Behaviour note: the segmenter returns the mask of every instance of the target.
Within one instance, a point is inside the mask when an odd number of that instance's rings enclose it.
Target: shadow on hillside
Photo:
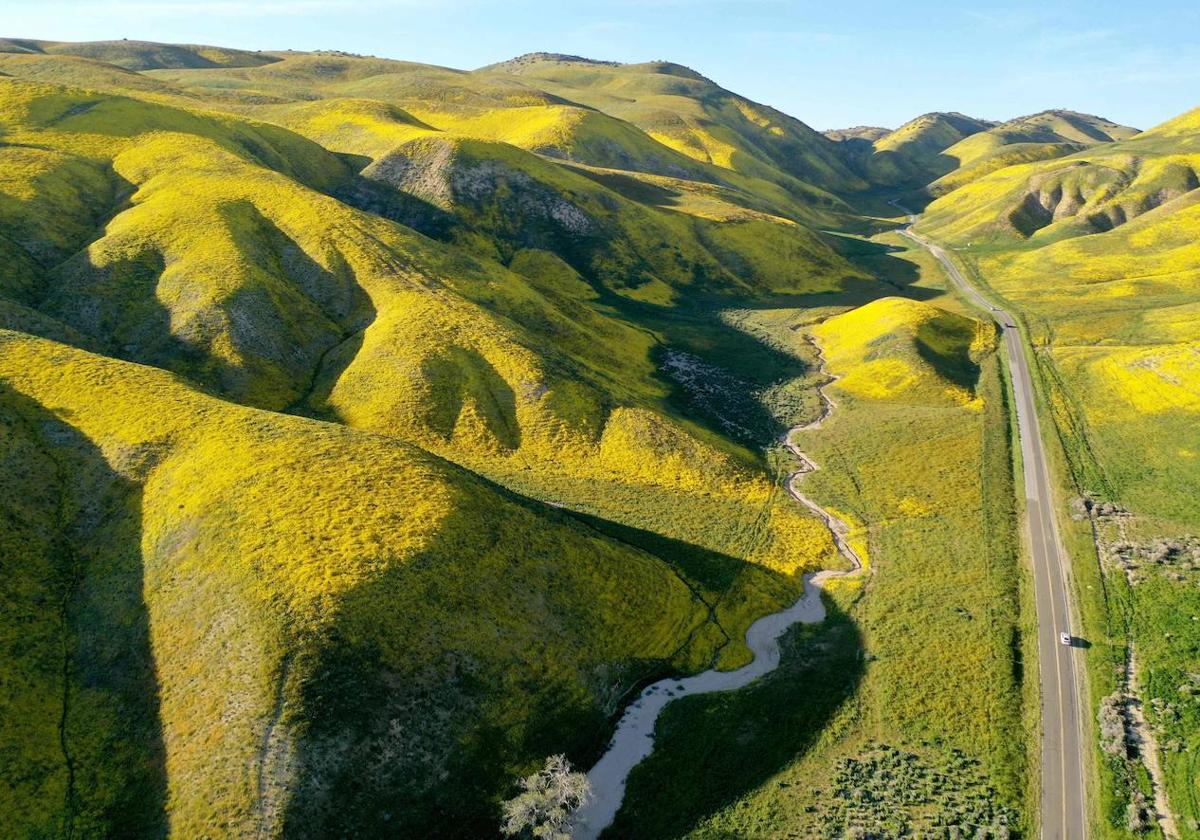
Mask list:
[[[656,556],[677,570],[692,584],[716,593],[727,592],[732,586],[739,573],[746,567],[747,563],[734,557],[657,533],[593,515],[568,509],[564,512],[590,528]]]
[[[463,225],[453,214],[413,194],[397,188],[388,183],[364,176],[359,171],[333,194],[335,198],[354,208],[398,223],[434,239],[447,242],[453,239],[453,233]]]
[[[666,341],[655,357],[659,377],[670,389],[669,401],[687,418],[720,435],[757,447],[771,443],[802,418],[790,416],[778,406],[769,406],[761,397],[814,374],[815,360],[804,357],[803,351],[786,352],[761,338],[722,322],[717,316],[717,309],[796,310],[798,315],[807,310],[859,307],[884,297],[897,296],[919,301],[930,301],[945,295],[941,290],[914,285],[921,279],[916,265],[892,255],[901,248],[855,239],[842,246],[849,258],[872,277],[844,276],[837,290],[772,296],[754,299],[713,299],[668,312],[646,305],[606,296],[605,301],[630,321],[661,334]],[[733,377],[730,388],[713,387],[698,396],[663,367],[668,350],[680,350],[694,355]]]
[[[657,348],[652,357],[656,370],[655,377],[668,388],[667,403],[674,413],[722,437],[753,447],[766,446],[781,436],[791,424],[772,413],[760,395],[767,390],[807,375],[814,367],[802,358],[781,352],[752,336],[721,323],[714,317],[708,325],[693,325],[691,329],[680,329],[678,324],[663,330],[670,344]],[[693,375],[682,372],[695,361],[705,366]],[[686,359],[684,368],[669,366],[669,359]]]
[[[223,205],[220,214],[238,254],[260,272],[248,271],[246,281],[220,305],[230,319],[229,339],[249,362],[222,383],[222,391],[245,404],[261,404],[255,393],[281,367],[287,372],[287,385],[300,392],[293,405],[300,406],[310,401],[321,381],[335,381],[357,352],[365,329],[377,316],[372,300],[358,283],[354,270],[336,249],[327,254],[328,268],[316,261],[301,245],[249,200]]]
[[[838,229],[846,233],[862,233],[873,234],[895,229],[904,211],[891,202],[897,202],[910,212],[920,214],[935,198],[923,184],[911,184],[895,187],[876,187],[862,192],[844,195],[846,201],[862,218],[844,220]]]
[[[913,187],[902,193],[897,200],[912,213],[920,215],[937,197],[929,191],[926,186]],[[953,159],[955,165],[943,175],[947,174],[959,165],[957,159]]]
[[[170,333],[169,314],[156,298],[157,285],[166,265],[162,254],[150,247],[129,248],[102,267],[94,262],[90,247],[107,235],[108,223],[129,208],[128,199],[136,190],[135,184],[111,172],[111,193],[91,208],[86,224],[78,227],[88,233],[55,249],[39,249],[29,257],[38,268],[40,286],[26,303],[49,319],[45,325],[23,320],[21,330],[86,350],[144,363],[151,357],[199,362],[199,357]],[[53,329],[58,324],[70,329]]]
[[[476,542],[500,539],[498,519],[477,512],[459,511],[442,524],[446,532],[478,534],[455,548],[419,556],[342,595],[323,636],[307,640],[295,719],[300,721],[292,789],[282,827],[286,836],[497,838],[500,799],[512,795],[515,778],[554,753],[566,753],[578,767],[588,767],[600,756],[627,699],[643,685],[672,673],[670,660],[607,661],[601,652],[625,646],[589,635],[608,621],[572,605],[569,580],[583,560],[547,553],[545,541],[530,540],[524,557],[506,558],[480,551]],[[486,490],[549,521],[594,539],[603,536],[635,546],[721,593],[749,566],[738,559],[626,525],[553,507],[472,475]],[[812,700],[788,700],[805,707],[787,724],[791,746],[810,743],[835,708],[831,686],[850,681],[844,675],[797,687]],[[479,656],[480,646],[504,640],[526,621],[546,630],[534,649],[518,651],[522,664]],[[841,630],[831,637],[856,646],[857,635]],[[757,745],[733,763],[751,768]],[[775,729],[771,715],[758,715],[755,725]],[[408,626],[387,617],[408,615],[418,607]],[[823,662],[826,657],[819,639],[810,649]],[[544,613],[528,614],[530,603],[540,604]],[[857,651],[845,661],[857,664]]]
[[[968,350],[972,338],[968,335],[963,342],[961,353],[948,354],[939,352],[918,333],[915,347],[919,356],[932,367],[944,379],[973,393],[978,385],[981,368],[970,356]]]
[[[239,257],[240,273],[233,291],[223,293],[208,277],[185,282],[176,276],[173,289],[160,288],[168,265],[162,252],[148,246],[98,265],[87,248],[79,251],[56,270],[56,286],[43,309],[103,345],[112,356],[173,371],[230,400],[247,405],[282,410],[281,395],[295,394],[294,406],[306,402],[323,380],[335,381],[361,345],[362,330],[375,319],[375,309],[350,268],[335,251],[328,269],[312,258],[302,246],[247,200],[220,206],[221,232],[231,240],[229,255]],[[214,350],[224,339],[236,351],[235,362]],[[174,309],[163,301],[175,298]]]
[[[909,163],[905,155],[899,154],[896,150],[886,149],[872,153],[867,163],[868,179],[873,169],[877,173],[900,175],[909,169],[911,177],[894,179],[890,189],[897,190],[907,189],[915,190],[955,170],[960,164],[960,159],[942,152],[923,156],[915,166]],[[917,172],[910,171],[917,167],[923,171]]]
[[[423,360],[420,368],[423,379],[434,384],[428,397],[424,419],[430,429],[447,440],[451,439],[465,409],[470,406],[475,418],[498,444],[511,451],[519,448],[521,441],[521,428],[518,422],[516,393],[485,356],[472,348],[450,345],[439,349],[438,353]]]
[[[776,441],[792,423],[772,412],[763,396],[768,390],[810,376],[816,365],[801,353],[788,352],[720,319],[722,309],[763,309],[813,305],[814,296],[805,295],[765,300],[712,297],[670,309],[623,298],[600,286],[595,286],[603,303],[625,321],[653,334],[658,342],[651,352],[655,378],[668,390],[665,402],[669,411],[721,437],[757,449]],[[691,377],[667,364],[673,353],[686,353],[685,366],[697,360],[703,365]]]
[[[631,772],[623,807],[605,837],[673,838],[685,836],[703,822],[769,782],[774,775],[805,756],[840,709],[854,697],[864,672],[861,635],[850,617],[826,597],[827,618],[823,624],[796,626],[783,638],[780,668],[738,692],[687,697],[667,707],[657,726],[654,753]]]
[[[58,484],[58,509],[38,511],[45,517],[42,533],[50,535],[47,575],[22,581],[21,574],[37,575],[36,554],[7,570],[5,587],[18,596],[19,610],[37,613],[20,628],[25,644],[0,650],[0,671],[22,677],[10,683],[4,722],[21,730],[36,731],[39,718],[51,717],[63,755],[37,757],[62,762],[61,776],[66,793],[57,829],[45,836],[165,837],[167,781],[157,678],[143,588],[141,545],[141,487],[113,470],[95,445],[71,425],[29,398],[7,389],[0,391],[0,414],[10,418],[9,429],[48,457],[43,469],[32,471],[28,499],[0,498],[0,517],[29,525],[27,505],[48,485]],[[9,786],[10,803],[29,815],[46,808],[46,792],[38,783],[1,772]],[[121,468],[135,474],[149,468],[155,457],[153,450],[114,453],[125,462]],[[34,687],[44,679],[53,683],[62,698],[53,710],[45,708]],[[40,601],[29,603],[30,592],[48,590]],[[35,694],[22,700],[22,688]]]
[[[654,183],[615,171],[599,171],[581,167],[571,167],[571,170],[615,192],[632,201],[655,207],[669,209],[676,207],[683,196],[682,192],[664,187]]]
[[[230,364],[206,353],[203,347],[188,343],[173,332],[171,311],[158,298],[158,287],[166,266],[163,254],[152,249],[131,252],[100,266],[93,262],[91,252],[84,247],[56,269],[53,290],[40,309],[97,342],[102,350],[116,358],[154,366],[188,377],[213,389],[227,390],[240,380],[239,372]]]
[[[926,301],[945,295],[940,290],[915,286],[921,278],[917,264],[893,255],[906,250],[901,247],[853,237],[833,234],[828,239],[840,254],[876,279],[859,284],[858,291],[869,295],[873,293],[872,299],[887,295],[897,295],[916,300]]]
[[[769,310],[794,309],[800,311],[828,307],[854,308],[891,295],[927,302],[945,294],[940,290],[915,286],[921,277],[915,264],[891,255],[903,249],[874,242],[834,236],[845,255],[873,277],[844,276],[838,290],[753,298],[722,297],[717,294],[695,299],[670,309],[621,297],[597,282],[592,284],[602,303],[627,321],[662,337],[652,357],[658,380],[668,388],[667,404],[675,413],[720,436],[755,449],[771,444],[802,418],[789,416],[789,410],[768,404],[766,395],[811,376],[816,365],[800,351],[787,352],[757,336],[722,321],[718,313],[724,309]],[[689,383],[666,365],[671,351],[687,353],[707,365]]]

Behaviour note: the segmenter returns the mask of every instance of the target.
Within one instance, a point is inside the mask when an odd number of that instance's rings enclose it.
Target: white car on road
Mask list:
[[[1060,643],[1066,646],[1071,646],[1072,642],[1072,636],[1067,632],[1060,632]]]

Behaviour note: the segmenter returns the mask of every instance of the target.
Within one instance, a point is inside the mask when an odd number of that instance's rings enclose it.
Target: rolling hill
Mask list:
[[[955,169],[932,182],[927,189],[934,195],[941,195],[984,175],[1010,165],[1060,157],[1093,145],[1128,139],[1137,133],[1136,129],[1118,125],[1100,117],[1063,110],[1050,110],[1004,122],[967,137],[945,150],[945,155],[958,161]]]
[[[333,425],[245,408],[207,395],[169,373],[7,331],[0,334],[4,382],[5,538],[24,561],[5,582],[4,654],[9,681],[4,692],[5,810],[15,833],[152,835],[167,827],[173,835],[377,833],[391,817],[414,831],[435,830],[438,810],[453,808],[469,823],[480,819],[439,798],[453,790],[482,789],[505,781],[505,756],[541,755],[543,739],[588,738],[623,684],[644,669],[712,654],[708,609],[663,562],[541,505],[522,500],[406,443]]]
[[[914,189],[923,186],[955,168],[955,160],[945,151],[963,139],[991,127],[991,123],[954,112],[924,114],[891,131],[869,128],[827,132],[837,139],[841,153],[852,167],[873,187]]]
[[[90,59],[134,71],[187,68],[243,67],[259,66],[279,60],[267,54],[213,46],[165,44],[131,40],[86,42],[63,42],[8,38],[0,38],[0,52],[37,55],[74,56]]]
[[[18,833],[310,835],[400,832],[478,836],[494,826],[494,801],[519,771],[554,750],[593,754],[624,693],[658,674],[746,661],[742,635],[752,619],[797,597],[802,573],[836,556],[826,526],[791,503],[751,445],[779,426],[747,393],[699,415],[661,365],[665,346],[712,354],[740,339],[707,312],[718,302],[828,292],[866,277],[811,229],[762,209],[772,202],[723,184],[600,168],[441,128],[391,102],[337,99],[333,124],[315,105],[263,106],[270,118],[295,123],[318,141],[97,59],[38,52],[3,59],[21,78],[0,78],[0,243],[8,268],[0,285],[5,477],[3,538],[23,562],[5,588],[4,666],[21,677],[4,690],[4,813],[22,814]],[[762,347],[744,361],[770,384],[785,364]],[[719,422],[726,409],[764,418],[732,435]],[[96,79],[88,90],[47,81]]]
[[[1197,186],[1188,143],[1177,132],[1187,135],[1190,117],[1186,116],[1118,142],[1101,142],[1047,162],[1008,166],[972,182],[928,207],[925,227],[946,240],[957,241],[967,238],[1048,241],[1111,230],[1158,208],[1184,198]]]
[[[831,130],[823,133],[835,142],[844,160],[869,183],[873,191],[905,194],[911,204],[924,192],[937,198],[989,173],[1011,165],[1061,157],[1093,145],[1125,140],[1136,134],[1138,130],[1095,116],[1057,108],[1000,122],[975,119],[958,113],[929,113],[916,118],[893,130],[871,127]]]
[[[827,139],[796,119],[727,91],[692,69],[667,62],[621,65],[552,54],[532,54],[476,71],[488,75],[516,76],[552,93],[595,108],[636,125],[653,138],[689,157],[746,175],[787,184],[790,177],[833,193],[858,189],[862,184],[845,168]]]
[[[508,143],[540,154],[602,168],[712,183],[770,200],[774,212],[802,221],[824,219],[850,209],[833,193],[865,186],[840,160],[832,143],[797,120],[730,93],[692,71],[670,64],[625,65],[538,54],[471,72],[346,54],[281,53],[277,63],[256,67],[162,70],[149,75],[220,107],[269,115],[258,106],[278,105],[284,113],[315,98],[386,100],[435,130]]]

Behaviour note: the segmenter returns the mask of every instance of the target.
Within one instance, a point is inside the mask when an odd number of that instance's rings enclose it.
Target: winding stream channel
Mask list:
[[[824,509],[796,489],[797,480],[819,468],[792,440],[794,433],[818,429],[836,405],[823,391],[835,378],[821,387],[822,413],[815,421],[791,428],[784,436],[783,443],[798,461],[798,468],[787,476],[784,485],[790,495],[826,523],[839,551],[852,564],[848,571],[827,570],[803,576],[803,595],[787,609],[761,617],[747,629],[746,642],[754,657],[749,664],[732,671],[708,670],[690,677],[664,679],[650,685],[626,709],[618,724],[608,750],[587,774],[593,797],[575,815],[571,835],[574,840],[595,840],[613,821],[623,800],[627,778],[630,771],[654,750],[654,726],[663,709],[675,699],[686,696],[735,690],[776,669],[780,660],[779,638],[796,623],[821,623],[827,614],[820,594],[824,581],[859,573],[863,567],[861,559],[848,542],[849,529],[845,522]],[[817,347],[823,370],[824,358]]]

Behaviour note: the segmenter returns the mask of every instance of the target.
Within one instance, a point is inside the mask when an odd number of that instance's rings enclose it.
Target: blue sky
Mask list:
[[[955,110],[996,120],[1054,107],[1069,107],[1145,128],[1200,104],[1200,7],[1193,0],[989,2],[749,0],[609,0],[602,2],[523,0],[1,0],[1,35],[67,40],[122,38],[217,44],[259,49],[337,49],[469,69],[537,49],[623,61],[667,59],[691,66],[726,87],[787,112],[820,129],[863,124],[893,126],[929,110]]]

